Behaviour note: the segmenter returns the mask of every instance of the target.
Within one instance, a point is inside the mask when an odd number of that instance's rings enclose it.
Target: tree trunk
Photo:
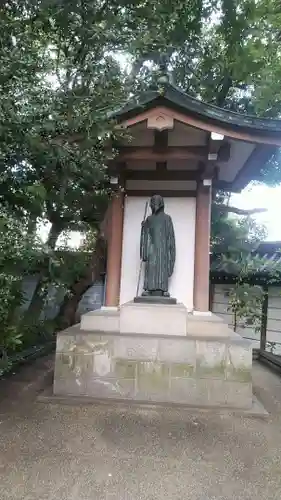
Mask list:
[[[35,322],[39,319],[45,304],[46,299],[48,294],[48,288],[50,279],[49,268],[50,261],[50,257],[47,256],[44,261],[41,265],[41,269],[35,289],[30,303],[25,315],[25,317],[33,322]],[[51,250],[54,250],[58,239],[62,230],[61,228],[54,224],[52,224],[49,233],[46,244]]]
[[[105,243],[100,233],[98,234],[94,251],[85,276],[78,281],[73,283],[70,290],[70,296],[66,295],[56,319],[60,329],[66,328],[74,324],[77,308],[83,295],[92,285],[94,281],[100,277],[105,267]]]

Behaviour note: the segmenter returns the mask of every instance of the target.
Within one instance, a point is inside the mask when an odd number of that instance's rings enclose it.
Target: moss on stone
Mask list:
[[[151,392],[161,389],[161,390],[169,388],[169,379],[170,375],[169,364],[162,363],[156,362],[137,362],[137,369],[138,377],[137,375],[138,383],[138,387],[140,391]]]
[[[171,377],[192,377],[194,372],[194,366],[190,364],[186,363],[173,363],[171,366]]]
[[[244,366],[237,367],[235,368],[231,366],[227,366],[227,380],[237,381],[242,382],[250,382],[252,381],[252,377],[251,370],[248,368]]]
[[[59,359],[60,363],[63,365],[67,365],[69,366],[70,364],[70,360],[71,356],[67,354],[63,353],[59,353],[61,354],[57,354],[57,359]]]
[[[200,377],[205,378],[214,378],[225,379],[226,377],[226,364],[224,360],[219,363],[213,366],[200,363],[200,361],[197,361],[196,371],[196,375],[200,378]]]
[[[71,368],[72,356],[62,353],[58,353],[56,354],[55,373],[55,377],[58,378],[64,378],[68,376],[71,376]]]
[[[118,359],[116,360],[115,361],[115,368],[114,366],[115,376],[122,379],[122,378],[131,379],[135,378],[136,370],[136,362],[128,360],[122,359]]]
[[[111,345],[110,339],[98,338],[87,339],[82,336],[72,349],[74,353],[81,354],[102,353],[106,353],[110,355],[112,350]]]

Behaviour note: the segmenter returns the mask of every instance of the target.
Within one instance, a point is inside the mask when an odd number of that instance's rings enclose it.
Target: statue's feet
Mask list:
[[[144,297],[149,295],[149,292],[145,290],[142,292],[142,296]]]
[[[166,297],[170,297],[170,295],[168,291],[167,292],[163,292],[163,296]]]

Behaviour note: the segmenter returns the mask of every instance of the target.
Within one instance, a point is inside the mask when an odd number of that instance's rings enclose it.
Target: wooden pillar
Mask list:
[[[106,281],[105,302],[105,306],[111,307],[115,307],[119,305],[121,270],[122,248],[123,223],[124,207],[124,193],[116,193],[113,199],[112,197],[110,211],[111,211],[109,229],[107,255],[107,268]]]
[[[196,202],[196,215],[195,238],[195,251],[194,274],[194,310],[200,312],[209,312],[209,292],[210,286],[209,282],[210,266],[210,233],[211,211],[211,187],[203,185],[202,181],[198,186]]]

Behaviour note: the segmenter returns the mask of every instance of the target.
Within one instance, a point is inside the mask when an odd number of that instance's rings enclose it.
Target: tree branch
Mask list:
[[[222,107],[225,105],[225,102],[229,91],[233,84],[233,81],[230,75],[225,75],[220,83],[217,87],[216,92],[217,92],[215,100],[217,106]]]
[[[265,208],[259,208],[251,209],[245,210],[247,209],[242,209],[235,207],[229,206],[222,204],[216,204],[217,207],[221,210],[225,212],[232,213],[239,215],[246,216],[252,215],[258,213],[262,213],[267,212],[267,209]]]
[[[61,40],[61,36],[60,34],[59,38],[57,50],[56,60],[55,67],[55,72],[59,83],[62,87],[62,82],[60,72],[59,74],[59,69],[61,62],[61,46],[62,44]]]

